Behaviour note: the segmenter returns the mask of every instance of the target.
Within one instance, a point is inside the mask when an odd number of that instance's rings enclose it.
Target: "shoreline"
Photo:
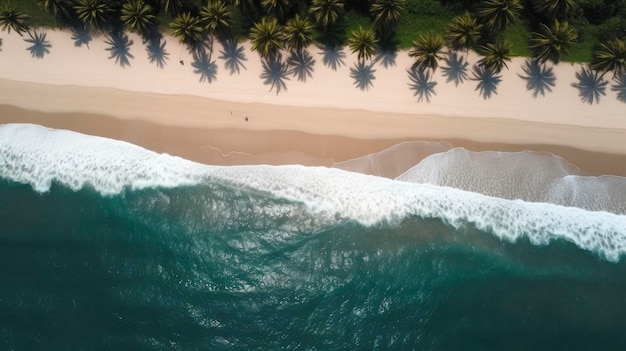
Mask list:
[[[159,153],[165,153],[201,163],[215,165],[267,164],[272,165],[295,164],[330,167],[334,164],[375,153],[403,142],[412,141],[442,141],[442,139],[388,138],[364,138],[336,135],[316,134],[293,130],[260,130],[240,128],[191,127],[186,126],[161,124],[150,121],[134,119],[124,119],[100,114],[73,112],[69,113],[56,113],[28,110],[13,106],[0,105],[0,123],[33,123],[56,129],[65,129],[87,134],[129,142]],[[626,154],[609,153],[585,150],[559,145],[525,143],[515,144],[510,143],[477,141],[455,138],[443,139],[456,147],[463,147],[471,151],[494,151],[509,152],[530,151],[547,152],[561,157],[587,173],[594,176],[609,175],[626,176]]]
[[[29,58],[28,43],[14,33],[3,37],[3,50],[0,56],[0,123],[33,123],[131,142],[156,152],[164,152],[208,164],[278,164],[329,165],[380,151],[404,141],[446,141],[473,151],[544,151],[560,156],[592,175],[626,175],[626,105],[618,100],[609,85],[600,101],[592,105],[581,102],[578,89],[572,86],[582,66],[569,64],[552,66],[556,83],[545,96],[533,97],[522,78],[524,58],[514,58],[490,99],[480,96],[469,65],[465,82],[458,85],[446,82],[442,66],[432,77],[434,86],[429,103],[419,102],[408,70],[413,61],[401,50],[388,67],[378,63],[368,66],[373,76],[364,89],[359,89],[354,77],[358,59],[346,51],[339,66],[334,69],[324,64],[326,58],[318,47],[307,51],[315,65],[311,75],[304,82],[281,68],[281,77],[272,85],[262,78],[267,71],[256,54],[250,51],[248,42],[238,44],[243,53],[240,72],[229,72],[222,57],[209,57],[205,68],[187,52],[181,52],[186,65],[179,65],[173,54],[161,69],[151,62],[140,38],[129,32],[130,66],[120,66],[102,36],[94,36],[88,48],[75,46],[68,31],[45,30],[51,47],[42,59]],[[171,54],[181,46],[168,36],[163,40]],[[472,64],[477,60],[471,51],[466,59]],[[216,42],[215,55],[226,49]]]

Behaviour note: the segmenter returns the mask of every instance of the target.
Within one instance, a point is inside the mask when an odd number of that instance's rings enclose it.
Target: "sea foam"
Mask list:
[[[332,167],[354,172],[390,178],[395,178],[401,175],[427,157],[433,154],[444,152],[454,148],[453,144],[443,141],[439,142],[431,141],[413,141],[411,142],[403,142],[381,151],[371,154],[345,161],[334,163]]]
[[[88,184],[103,194],[116,194],[127,188],[158,187],[171,187],[217,181],[243,188],[254,189],[266,194],[304,204],[310,211],[331,221],[355,220],[364,225],[397,224],[409,216],[439,218],[457,228],[469,222],[484,231],[491,232],[503,239],[514,241],[525,235],[535,244],[546,244],[555,239],[565,239],[584,249],[593,251],[612,261],[618,260],[626,251],[626,216],[543,203],[536,203],[498,198],[447,187],[406,182],[321,167],[287,166],[246,166],[224,167],[206,166],[168,155],[158,154],[124,142],[82,135],[74,132],[53,130],[33,125],[0,125],[0,177],[19,182],[31,184],[36,191],[47,191],[54,180],[75,190]]]
[[[490,151],[482,152],[472,152],[462,148],[456,148],[445,152],[431,155],[397,178],[396,180],[445,186],[505,199],[517,199],[534,202],[543,202],[598,211],[606,211],[618,214],[626,214],[626,177],[604,176],[599,177],[585,176],[581,170],[559,157],[549,153],[528,151],[510,153]]]
[[[167,187],[197,184],[205,173],[205,166],[164,154],[158,154],[129,143],[62,130],[57,130],[30,124],[9,124],[0,126],[0,177],[23,183],[28,183],[38,192],[49,191],[52,181],[58,182],[74,190],[79,190],[88,184],[104,195],[120,193],[125,187],[136,188],[155,186]]]

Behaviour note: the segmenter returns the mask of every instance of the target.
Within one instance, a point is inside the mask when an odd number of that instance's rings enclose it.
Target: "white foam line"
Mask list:
[[[54,130],[35,125],[11,124],[0,126],[0,178],[31,184],[36,191],[48,191],[53,180],[78,191],[87,184],[105,195],[120,193],[126,188],[165,187],[200,184],[210,181],[221,181],[270,193],[278,197],[302,203],[327,223],[347,218],[369,226],[387,223],[394,225],[411,216],[439,218],[456,227],[468,222],[475,224],[478,229],[493,233],[503,239],[513,241],[526,236],[535,244],[546,244],[555,239],[562,239],[575,243],[578,247],[595,252],[609,260],[616,261],[626,253],[626,217],[606,212],[595,212],[543,203],[531,203],[518,200],[507,200],[440,186],[409,183],[322,167],[286,166],[245,166],[223,167],[207,166],[164,154],[158,154],[128,143],[66,131]]]
[[[229,157],[233,155],[237,155],[252,156],[252,154],[250,153],[238,151],[233,150],[225,154],[220,148],[210,145],[203,145],[205,146],[201,146],[201,148],[206,149],[208,149],[212,151],[216,151],[223,157]]]

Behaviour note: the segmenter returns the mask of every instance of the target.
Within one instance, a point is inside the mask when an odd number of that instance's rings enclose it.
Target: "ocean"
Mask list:
[[[0,125],[0,350],[576,350],[617,350],[626,348],[626,221],[624,177],[587,177],[558,157],[531,153],[474,153],[455,148],[432,155],[393,180],[334,168],[294,166],[210,166],[152,152],[124,142],[24,124]]]

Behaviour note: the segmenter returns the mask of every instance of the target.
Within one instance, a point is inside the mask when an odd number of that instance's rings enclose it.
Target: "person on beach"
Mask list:
[[[247,114],[244,114],[244,118],[246,122],[248,121],[248,117]]]

